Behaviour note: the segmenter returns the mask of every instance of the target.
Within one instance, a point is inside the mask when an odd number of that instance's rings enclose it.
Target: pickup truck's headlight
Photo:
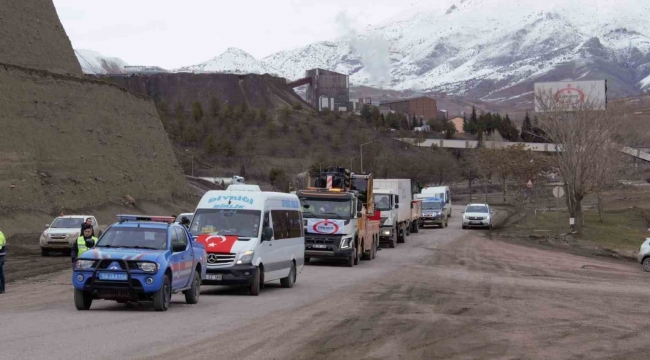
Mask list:
[[[254,257],[254,252],[253,250],[249,250],[244,252],[240,255],[240,256],[239,260],[235,263],[238,264],[248,264],[252,262]]]
[[[77,260],[75,263],[75,269],[80,270],[87,270],[93,267],[93,266],[95,262],[94,260]]]
[[[139,270],[146,272],[153,273],[155,273],[158,269],[158,265],[157,263],[149,262],[138,262],[137,265]]]
[[[346,249],[351,247],[351,244],[353,240],[353,237],[351,236],[347,236],[349,237],[343,237],[341,240],[340,248],[342,249]]]

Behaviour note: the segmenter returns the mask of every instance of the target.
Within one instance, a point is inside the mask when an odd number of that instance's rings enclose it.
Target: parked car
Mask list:
[[[46,229],[42,234],[40,238],[40,244],[42,256],[49,256],[50,251],[58,251],[69,252],[72,245],[80,235],[81,227],[82,223],[88,218],[92,218],[92,224],[95,236],[99,237],[101,235],[98,223],[95,217],[91,215],[68,215],[55,218],[51,224],[45,225]]]
[[[493,211],[491,211],[489,205],[484,203],[476,203],[467,205],[464,211],[462,211],[463,215],[462,220],[462,228],[465,229],[472,227],[478,227],[492,229],[493,224],[492,219]]]
[[[640,264],[642,264],[643,270],[647,272],[650,272],[650,237],[643,242],[640,248],[640,250],[638,254],[637,259]]]

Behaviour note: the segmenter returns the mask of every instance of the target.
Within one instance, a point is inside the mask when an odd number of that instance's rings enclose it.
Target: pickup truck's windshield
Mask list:
[[[53,228],[80,228],[82,223],[84,222],[84,218],[56,218],[50,227]]]
[[[441,203],[439,202],[423,202],[422,205],[422,209],[425,210],[441,210],[442,208]]]
[[[391,210],[391,206],[390,195],[382,194],[375,194],[374,197],[374,201],[376,210],[384,211]]]
[[[317,218],[340,219],[351,219],[353,215],[352,212],[352,199],[334,199],[312,198],[301,198],[300,200],[303,207],[303,218]]]
[[[261,212],[258,210],[243,210],[221,209],[199,209],[195,214],[189,231],[195,236],[203,234],[230,235],[242,237],[257,237],[259,233],[260,221],[260,216]]]
[[[159,250],[163,250],[167,249],[167,230],[162,228],[137,228],[115,227],[111,227],[103,235],[96,245],[98,247],[108,247],[113,248],[117,247],[134,248],[139,248]]]

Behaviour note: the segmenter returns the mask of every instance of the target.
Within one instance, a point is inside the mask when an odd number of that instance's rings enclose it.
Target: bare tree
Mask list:
[[[579,235],[582,229],[583,221],[582,201],[588,194],[599,193],[609,178],[619,172],[619,166],[610,166],[619,162],[621,151],[634,140],[630,133],[629,121],[618,106],[606,106],[597,100],[587,99],[580,103],[568,106],[556,101],[552,92],[539,92],[535,94],[538,107],[541,111],[537,113],[540,135],[545,141],[559,145],[554,158],[556,167],[564,180],[566,193],[566,201],[570,216],[573,220],[573,231]]]

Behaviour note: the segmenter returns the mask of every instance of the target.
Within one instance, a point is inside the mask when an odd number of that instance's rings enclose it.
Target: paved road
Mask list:
[[[198,306],[184,305],[182,295],[175,295],[170,310],[164,313],[155,312],[149,307],[129,309],[111,302],[95,302],[91,311],[79,312],[74,309],[68,272],[53,274],[12,285],[0,301],[0,334],[3,359],[119,359],[123,358],[190,359],[234,358],[240,359],[442,359],[501,358],[505,359],[596,358],[645,359],[650,351],[650,337],[647,312],[650,295],[650,278],[633,264],[581,257],[555,251],[531,248],[490,239],[485,231],[461,230],[457,215],[446,229],[427,229],[413,235],[395,249],[382,249],[376,259],[353,268],[320,263],[307,266],[293,289],[284,289],[273,283],[257,297],[249,297],[245,292],[226,288],[204,288]]]

